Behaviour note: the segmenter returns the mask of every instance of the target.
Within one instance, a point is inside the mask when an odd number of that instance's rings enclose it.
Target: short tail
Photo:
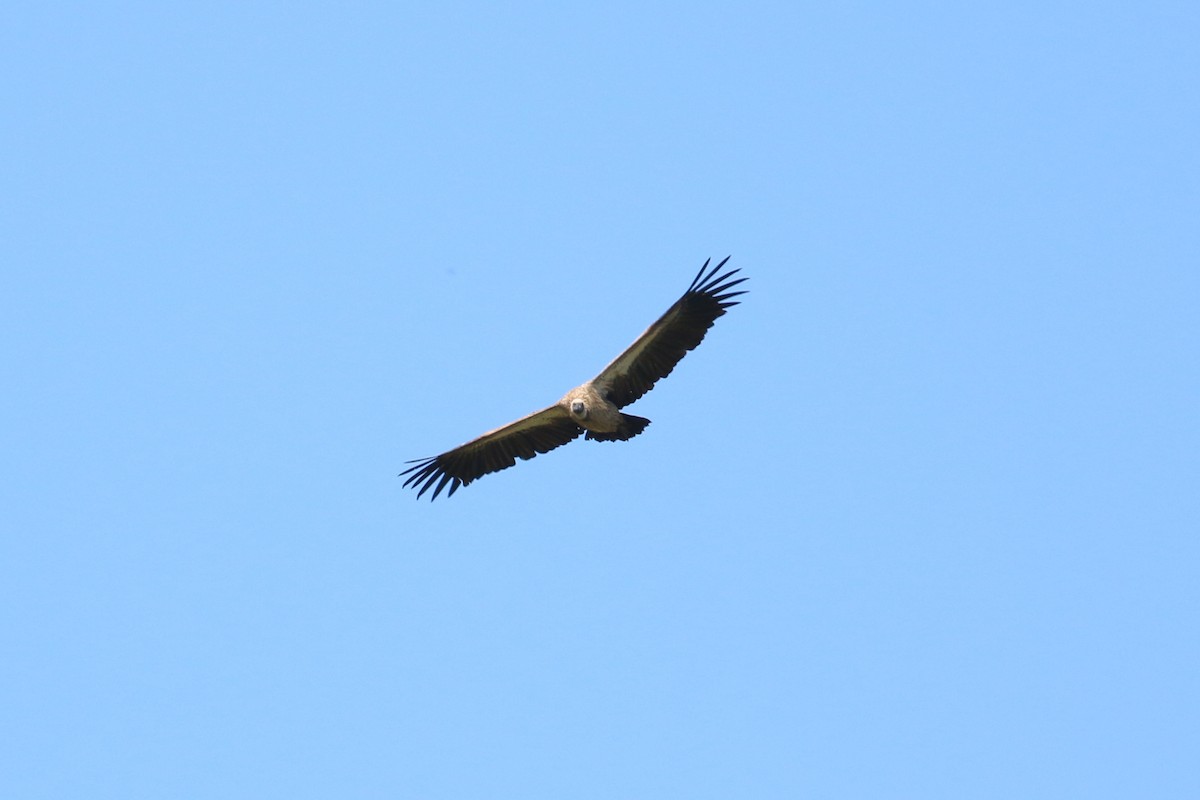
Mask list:
[[[621,413],[621,424],[616,431],[608,433],[599,433],[589,430],[585,434],[585,439],[601,441],[624,441],[630,439],[639,434],[650,424],[651,420],[637,416]]]

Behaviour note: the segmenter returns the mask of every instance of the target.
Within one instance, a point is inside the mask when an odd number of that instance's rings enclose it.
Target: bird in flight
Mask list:
[[[465,444],[434,457],[414,460],[400,476],[408,476],[403,485],[418,489],[418,498],[433,487],[432,501],[449,485],[448,498],[458,489],[487,474],[514,466],[517,457],[527,460],[565,444],[584,434],[585,439],[601,441],[625,441],[641,433],[651,420],[619,411],[647,393],[659,379],[667,377],[687,352],[698,346],[715,320],[740,301],[731,300],[746,291],[729,291],[747,278],[732,279],[739,269],[721,273],[729,257],[710,269],[708,259],[684,294],[657,320],[595,378],[568,392],[556,404],[486,433]]]

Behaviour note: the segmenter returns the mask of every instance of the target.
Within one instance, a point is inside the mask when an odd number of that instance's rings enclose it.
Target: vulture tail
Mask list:
[[[630,439],[642,432],[650,423],[649,419],[629,414],[621,413],[621,424],[616,431],[607,433],[600,433],[588,430],[585,434],[585,439],[601,441],[622,441]]]

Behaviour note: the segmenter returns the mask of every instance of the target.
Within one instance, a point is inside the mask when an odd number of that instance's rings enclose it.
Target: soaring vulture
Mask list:
[[[492,431],[440,455],[408,462],[413,465],[400,474],[409,476],[403,486],[418,488],[418,498],[433,487],[432,500],[449,484],[448,498],[459,488],[487,474],[514,466],[517,457],[527,460],[565,444],[584,433],[586,439],[601,441],[625,441],[641,433],[651,420],[621,412],[669,374],[686,353],[698,346],[715,320],[739,302],[731,299],[746,292],[730,290],[747,279],[730,280],[739,270],[720,273],[728,257],[709,270],[710,259],[706,261],[686,292],[655,322],[594,379],[570,391],[555,404]]]

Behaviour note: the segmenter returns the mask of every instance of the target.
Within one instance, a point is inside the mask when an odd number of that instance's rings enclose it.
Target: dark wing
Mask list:
[[[739,270],[718,274],[729,259],[728,257],[708,271],[710,260],[707,260],[686,292],[624,352],[605,368],[593,381],[618,408],[631,404],[649,391],[658,380],[666,377],[686,354],[700,343],[715,320],[739,302],[730,299],[746,292],[729,290],[747,279],[730,280]]]
[[[419,487],[418,498],[436,484],[431,500],[436,498],[446,485],[450,483],[449,497],[462,485],[466,485],[484,475],[514,466],[517,457],[526,460],[570,442],[584,431],[561,406],[555,405],[529,415],[514,422],[486,433],[466,444],[438,456],[407,462],[415,465],[400,474],[409,475],[403,486]]]

